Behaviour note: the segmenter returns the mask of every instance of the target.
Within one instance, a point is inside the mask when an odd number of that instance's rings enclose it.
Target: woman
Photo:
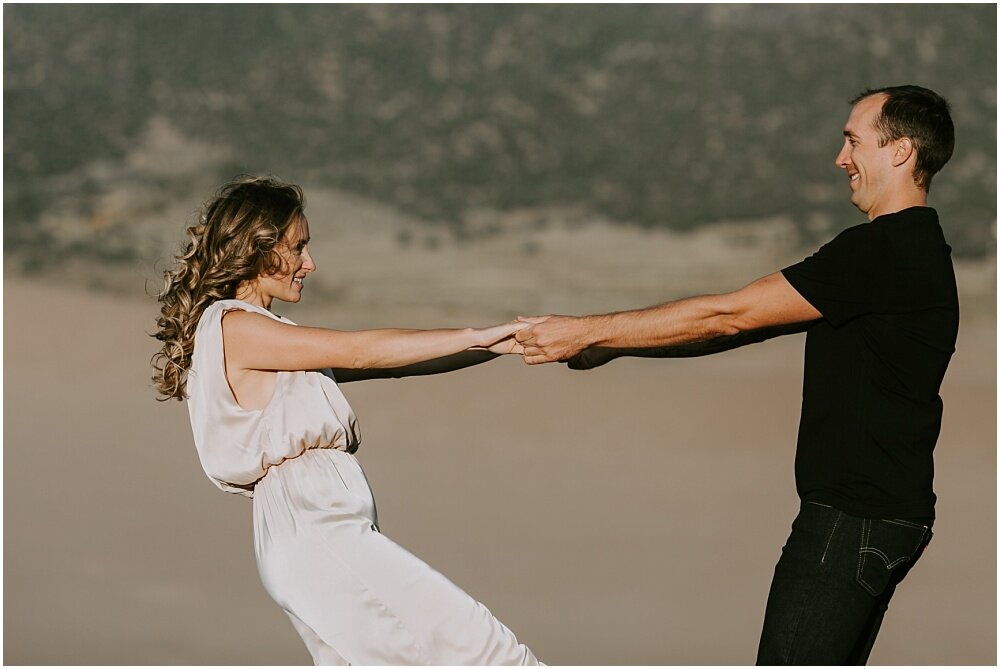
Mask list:
[[[224,186],[206,206],[198,223],[188,229],[190,241],[175,268],[167,272],[156,335],[164,347],[154,358],[155,382],[163,398],[187,399],[196,447],[206,473],[220,489],[253,497],[255,550],[260,574],[267,591],[288,614],[317,664],[411,664],[462,665],[539,664],[532,653],[481,604],[379,532],[375,506],[365,475],[353,455],[361,442],[357,420],[335,381],[445,371],[521,350],[511,336],[525,324],[511,323],[480,329],[342,331],[298,326],[270,311],[273,301],[298,302],[315,265],[307,247],[310,239],[301,188],[268,177],[240,179]]]

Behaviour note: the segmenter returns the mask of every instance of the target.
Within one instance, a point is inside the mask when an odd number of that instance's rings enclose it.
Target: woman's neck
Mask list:
[[[237,289],[235,298],[242,301],[261,307],[270,311],[271,297],[266,299],[259,293],[256,286],[244,283]]]

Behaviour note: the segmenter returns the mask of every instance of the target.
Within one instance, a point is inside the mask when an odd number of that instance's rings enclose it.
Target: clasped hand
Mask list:
[[[511,330],[509,334],[485,347],[492,352],[499,354],[521,354],[526,364],[540,364],[559,361],[568,363],[569,367],[575,369],[589,369],[603,364],[612,358],[607,349],[588,348],[584,340],[586,332],[585,319],[580,317],[551,315],[538,317],[519,317],[514,321],[504,325]]]

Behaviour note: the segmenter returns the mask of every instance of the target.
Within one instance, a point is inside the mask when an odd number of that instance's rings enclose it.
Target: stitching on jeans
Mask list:
[[[888,569],[892,569],[899,564],[910,559],[908,556],[904,556],[893,561],[891,561],[888,555],[877,549],[871,547],[861,549],[862,552],[868,552],[873,553],[881,557],[886,564]]]
[[[858,563],[857,580],[860,585],[873,596],[878,596],[873,587],[862,577],[862,571],[866,562],[866,555],[870,553],[880,556],[886,564],[886,568],[890,571],[902,563],[911,561],[920,549],[929,530],[926,526],[911,524],[906,521],[881,520],[881,521],[915,529],[921,529],[921,535],[916,547],[910,555],[901,557],[891,562],[888,555],[878,549],[868,545],[873,521],[866,519],[862,519],[862,537]]]
[[[916,524],[918,523],[912,523],[908,521],[898,520],[883,519],[882,522],[890,523],[912,528],[915,529],[921,529],[925,530],[928,529],[926,525]]]
[[[831,531],[823,553],[821,559],[821,564],[825,564],[825,560],[828,551],[831,544],[840,520],[842,513],[838,512],[833,528]]]
[[[870,521],[867,519],[862,519],[862,526],[861,547],[859,551],[859,557],[856,576],[858,582],[869,592],[871,592],[871,588],[864,580],[861,575],[868,547],[867,542],[867,534],[870,530]]]
[[[890,559],[887,554],[883,552],[878,549],[871,547],[865,547],[861,548],[861,552],[868,552],[873,553],[879,556],[888,564],[890,563]]]

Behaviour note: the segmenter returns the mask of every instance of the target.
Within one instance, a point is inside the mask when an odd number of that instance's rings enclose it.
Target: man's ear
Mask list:
[[[893,166],[900,166],[906,163],[911,157],[915,158],[915,150],[912,139],[908,137],[902,137],[894,142],[895,148],[893,155],[892,162]]]

